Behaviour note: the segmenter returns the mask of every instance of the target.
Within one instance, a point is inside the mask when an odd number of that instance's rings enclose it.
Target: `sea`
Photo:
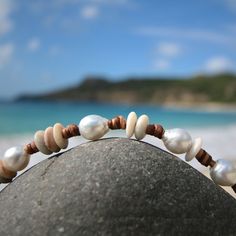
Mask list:
[[[169,108],[160,106],[144,105],[126,105],[112,104],[90,103],[66,102],[2,102],[0,105],[0,136],[5,136],[17,134],[23,134],[32,133],[39,129],[45,129],[45,127],[52,125],[57,122],[59,122],[65,125],[72,123],[78,124],[83,117],[90,114],[95,114],[100,115],[108,119],[118,115],[122,115],[126,118],[130,111],[135,111],[138,115],[145,114],[149,116],[151,123],[160,123],[169,128],[180,127],[187,128],[197,128],[202,129],[208,127],[214,127],[236,125],[236,111],[210,111],[195,109],[191,109]]]
[[[222,158],[236,162],[236,152],[235,148],[236,142],[236,110],[203,110],[194,108],[188,109],[148,105],[124,105],[116,104],[92,103],[64,102],[34,102],[29,101],[25,102],[0,102],[0,157],[4,155],[5,150],[10,147],[18,145],[23,145],[33,140],[34,131],[43,130],[49,126],[53,126],[56,122],[60,122],[65,126],[72,123],[77,125],[83,117],[87,115],[94,114],[100,115],[108,119],[110,119],[118,115],[122,115],[126,118],[130,111],[135,111],[138,115],[147,114],[150,119],[150,123],[158,123],[163,125],[165,129],[178,128],[184,128],[190,133],[193,139],[199,137],[203,138],[203,148],[207,150],[216,160]],[[147,135],[143,141],[164,149],[165,148],[162,142],[156,138]],[[209,177],[209,173],[208,169],[202,166],[195,160],[188,163],[204,174]],[[39,153],[32,156],[29,168],[48,157]],[[125,137],[125,132],[122,130],[109,132],[105,137]],[[87,141],[80,137],[72,138],[69,148]],[[180,158],[184,160],[184,155],[179,155]]]

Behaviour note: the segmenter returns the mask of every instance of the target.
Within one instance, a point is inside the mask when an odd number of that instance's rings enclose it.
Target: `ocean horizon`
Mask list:
[[[192,108],[191,109],[181,108],[170,108],[162,106],[146,105],[131,105],[109,104],[89,102],[32,102],[28,101],[26,102],[4,102],[0,103],[0,136],[4,136],[27,133],[34,133],[36,130],[43,129],[54,124],[54,123],[59,122],[65,125],[72,123],[78,124],[83,117],[90,114],[97,114],[109,119],[113,118],[115,116],[122,115],[126,118],[130,111],[135,111],[138,115],[147,114],[150,119],[150,123],[159,123],[168,128],[172,128],[176,127],[183,128],[208,128],[212,127],[236,125],[236,111],[210,111]]]

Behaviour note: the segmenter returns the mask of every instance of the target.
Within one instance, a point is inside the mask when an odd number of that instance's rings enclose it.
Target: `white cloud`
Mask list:
[[[11,43],[8,43],[0,45],[0,68],[1,68],[8,64],[10,61],[14,52],[14,45]]]
[[[233,69],[234,65],[234,64],[229,58],[222,56],[216,56],[218,57],[214,57],[207,60],[205,64],[205,68],[208,72],[212,73],[216,73],[228,71]]]
[[[81,9],[81,17],[85,19],[92,19],[96,18],[99,14],[99,10],[97,6],[93,5],[88,5],[90,6],[86,6]]]
[[[40,47],[40,45],[41,43],[39,38],[32,38],[28,43],[28,45],[27,46],[29,51],[33,52],[37,51]]]
[[[169,57],[173,57],[177,56],[182,53],[182,49],[179,44],[167,42],[161,42],[163,43],[159,43],[156,49],[156,52],[161,55],[164,56]]]
[[[12,12],[14,8],[13,3],[11,0],[0,0],[0,36],[5,34],[11,31],[13,27],[13,23],[11,19],[10,20],[10,15]]]
[[[155,60],[153,64],[153,68],[156,70],[165,70],[169,68],[170,66],[170,62],[168,60],[164,59],[158,59],[156,60]]]
[[[212,31],[208,30],[198,29],[190,29],[174,28],[154,27],[141,27],[135,32],[141,35],[148,36],[153,36],[177,38],[182,38],[194,40],[208,41],[208,42],[225,44],[228,43],[234,43],[235,41],[235,36],[230,34],[225,34]]]

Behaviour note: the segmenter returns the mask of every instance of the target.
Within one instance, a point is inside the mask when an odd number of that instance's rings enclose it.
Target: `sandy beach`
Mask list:
[[[192,136],[192,138],[202,137],[203,141],[203,148],[207,150],[211,154],[215,160],[220,159],[226,159],[236,161],[235,142],[236,144],[236,125],[231,126],[211,128],[198,129],[196,128],[187,129]],[[9,147],[19,145],[23,145],[31,141],[33,137],[33,134],[26,134],[24,135],[18,135],[4,136],[0,137],[0,155],[3,156],[5,150]],[[38,153],[31,157],[30,165],[26,168],[28,169],[45,159],[49,157],[42,154]],[[187,163],[196,169],[208,177],[209,177],[209,173],[208,169],[200,164],[195,160]],[[146,136],[143,141],[166,150],[162,142],[162,141],[150,136]],[[78,145],[87,141],[80,137],[71,138],[68,150],[74,146]],[[125,137],[125,131],[112,131],[103,138],[114,137]],[[225,189],[234,196],[233,192],[230,188],[226,187]],[[5,188],[6,184],[0,185],[0,189]],[[184,160],[184,155],[177,155],[183,160]],[[19,172],[20,175],[26,170]]]
[[[197,111],[217,112],[235,112],[236,110],[236,104],[219,103],[213,102],[195,103],[187,101],[183,102],[178,102],[180,101],[173,102],[173,101],[171,102],[167,102],[163,104],[164,107],[172,109],[189,109]],[[158,104],[154,104],[152,105],[156,105]]]

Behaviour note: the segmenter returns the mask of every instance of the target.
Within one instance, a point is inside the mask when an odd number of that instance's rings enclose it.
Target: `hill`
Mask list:
[[[125,80],[115,82],[99,77],[90,77],[86,79],[81,83],[79,85],[45,94],[37,95],[24,95],[17,98],[17,101],[28,100],[39,100],[72,101],[90,101],[94,102],[123,103],[127,104],[140,103],[158,104],[167,105],[182,105],[186,106],[191,105],[214,104],[225,104],[236,105],[236,75],[228,74],[221,74],[219,75],[209,76],[203,75],[195,77],[182,79],[172,78],[129,78]]]

